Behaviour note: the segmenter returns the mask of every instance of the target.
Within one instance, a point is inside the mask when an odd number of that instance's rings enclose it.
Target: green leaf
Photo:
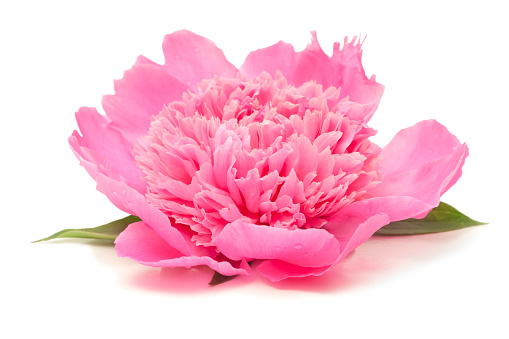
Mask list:
[[[141,221],[141,219],[135,216],[131,215],[130,216],[108,223],[104,225],[93,228],[73,229],[66,229],[56,233],[46,238],[41,239],[33,242],[33,243],[55,239],[60,238],[79,238],[100,239],[104,239],[114,241],[119,234],[130,224],[136,222]]]
[[[238,275],[228,276],[223,275],[215,271],[213,276],[209,283],[207,283],[211,286],[215,286],[226,282],[238,277]],[[248,262],[249,266],[253,266],[252,265],[254,261],[255,260]]]
[[[412,218],[396,222],[392,222],[378,230],[374,235],[377,236],[389,236],[412,235],[443,232],[455,230],[473,226],[486,224],[471,219],[460,212],[451,206],[443,202],[440,202],[439,206],[430,211],[426,217],[422,219],[414,219]]]
[[[237,277],[237,275],[230,276],[226,276],[221,274],[217,272],[214,272],[214,274],[212,278],[208,284],[211,286],[215,286],[226,282],[231,280]]]

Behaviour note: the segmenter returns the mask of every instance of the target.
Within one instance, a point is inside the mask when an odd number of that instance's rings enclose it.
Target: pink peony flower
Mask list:
[[[384,87],[365,75],[361,62],[361,44],[345,40],[342,50],[337,42],[330,58],[321,49],[314,34],[311,44],[303,51],[296,53],[291,45],[282,42],[251,53],[238,71],[211,41],[187,31],[180,31],[166,36],[163,45],[165,64],[159,65],[141,56],[123,78],[115,82],[115,94],[103,97],[104,116],[92,108],[83,107],[75,114],[82,136],[75,130],[69,141],[74,152],[102,192],[121,210],[139,217],[142,221],[131,224],[115,241],[118,255],[132,258],[142,264],[157,267],[186,267],[205,265],[224,275],[245,275],[251,272],[248,262],[255,259],[263,260],[257,268],[261,274],[272,280],[323,274],[383,226],[393,221],[425,216],[428,211],[438,205],[441,195],[458,180],[469,149],[435,120],[427,120],[401,131],[382,149],[368,139],[377,132],[366,125],[377,107]]]

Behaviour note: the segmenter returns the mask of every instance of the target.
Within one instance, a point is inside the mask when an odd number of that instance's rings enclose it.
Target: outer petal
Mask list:
[[[410,196],[428,204],[433,208],[437,206],[441,195],[457,181],[461,175],[461,169],[468,154],[468,147],[463,144],[442,125],[434,120],[426,120],[399,132],[393,139],[382,151],[381,171],[385,175],[382,183],[373,189],[372,193],[377,196]]]
[[[215,240],[217,246],[221,253],[233,260],[252,259],[276,259],[290,263],[298,266],[309,267],[320,267],[332,264],[340,254],[339,242],[330,234],[327,231],[319,229],[300,229],[290,230],[282,228],[263,226],[246,223],[237,219],[236,221],[225,226],[221,233]]]
[[[351,109],[352,112],[348,114],[352,119],[368,122],[377,108],[385,88],[382,84],[377,83],[375,75],[367,78],[361,62],[362,51],[361,49],[362,45],[359,41],[358,45],[355,38],[349,43],[345,37],[343,50],[340,50],[339,43],[334,45],[333,54],[331,61],[331,66],[336,66],[336,74],[341,75],[341,81],[335,79],[331,79],[331,85],[337,87],[341,87],[341,99],[348,96],[351,101],[357,103]]]
[[[182,234],[171,223],[168,217],[156,208],[147,203],[144,196],[135,190],[129,187],[124,183],[117,181],[99,173],[96,179],[98,190],[107,196],[110,201],[118,208],[130,214],[137,216],[147,223],[155,232],[171,246],[185,255],[190,255],[193,250]]]
[[[377,230],[391,222],[408,218],[414,215],[424,212],[432,207],[425,203],[410,197],[378,197],[354,203],[341,210],[340,213],[329,219],[324,228],[336,237],[342,247],[342,251],[336,262],[338,262],[353,250],[371,237]]]
[[[114,85],[115,91],[115,95],[104,95],[102,102],[103,108],[111,120],[111,127],[117,129],[124,136],[128,148],[132,151],[133,146],[137,139],[149,130],[151,116],[156,115],[168,104],[173,101],[182,99],[182,94],[189,88],[168,73],[165,67],[152,62],[144,57],[140,56],[134,66],[129,70],[125,72],[123,78],[115,81]]]
[[[75,131],[69,140],[71,147],[77,156],[91,163],[93,167],[85,166],[94,179],[95,177],[95,172],[100,171],[116,180],[124,182],[140,192],[145,192],[146,184],[142,179],[143,175],[142,171],[137,167],[130,150],[126,145],[123,136],[110,126],[110,122],[108,118],[99,114],[96,110],[92,108],[82,107],[76,114],[76,118],[83,137]]]
[[[80,163],[97,183],[97,188],[101,193],[105,194],[108,198],[116,207],[125,212],[139,217],[152,227],[156,233],[172,247],[186,255],[195,254],[204,254],[203,250],[191,244],[190,239],[186,239],[185,234],[173,226],[169,218],[156,208],[147,203],[143,194],[132,188],[125,183],[108,176],[109,171],[100,164],[89,160],[95,154],[90,155],[87,148],[83,147],[73,151],[80,161]],[[77,137],[73,135],[70,139],[71,145],[75,145],[77,141]]]
[[[269,47],[251,52],[246,58],[246,59],[240,70],[242,74],[249,78],[254,78],[263,72],[267,72],[274,78],[277,70],[281,71],[289,83],[293,83],[293,75],[295,68],[296,60],[298,55],[291,44],[285,43],[282,40],[277,43]]]
[[[330,268],[330,266],[318,267],[319,268],[309,267],[303,267],[291,264],[290,263],[278,260],[264,260],[261,264],[257,266],[257,270],[264,276],[274,282],[293,277],[320,276]]]
[[[343,209],[338,214],[331,218],[325,228],[339,240],[342,250],[339,260],[371,236],[376,230],[390,222],[415,217],[424,217],[427,212],[439,204],[440,197],[460,176],[462,166],[468,153],[466,145],[461,143],[441,125],[433,120],[420,122],[412,127],[400,132],[382,152],[383,159],[381,169],[385,176],[381,184],[375,187],[371,192],[375,197],[354,203]]]
[[[208,79],[212,78],[216,75],[224,77],[235,77],[238,71],[235,66],[228,62],[223,53],[212,41],[188,31],[182,30],[165,36],[163,44],[163,50],[165,58],[165,67],[169,74],[178,79],[196,92],[197,88],[197,83],[204,79]]]
[[[389,177],[421,167],[430,162],[453,153],[456,148],[462,146],[459,140],[442,125],[435,120],[426,120],[420,122],[413,126],[399,131],[391,141],[383,149],[381,155],[382,158],[381,167],[385,177]]]
[[[149,227],[145,222],[141,221],[130,225],[118,236],[115,242],[116,246],[116,251],[119,256],[128,257],[135,260],[144,265],[156,267],[190,267],[200,265],[206,265],[218,272],[224,275],[246,275],[251,273],[249,265],[244,261],[240,262],[240,267],[236,268],[229,261],[217,261],[208,256],[199,256],[193,255],[189,256],[185,256],[179,251],[172,247]]]
[[[339,43],[334,44],[333,57],[328,57],[322,50],[316,38],[316,34],[313,31],[311,44],[307,46],[305,50],[296,53],[291,45],[280,42],[273,46],[255,51],[249,54],[241,68],[241,72],[249,78],[254,77],[264,71],[268,72],[271,76],[275,76],[276,70],[280,70],[289,83],[298,86],[308,81],[313,80],[323,85],[325,89],[331,86],[341,89],[340,99],[348,97],[357,104],[351,108],[351,118],[366,122],[370,119],[377,107],[383,93],[384,86],[376,82],[373,75],[369,80],[365,75],[361,60],[361,44],[356,42],[356,37],[349,43],[345,37],[344,48],[340,49]]]
[[[279,281],[291,277],[319,276],[327,271],[354,249],[371,237],[374,232],[384,225],[390,222],[387,215],[381,212],[370,217],[364,217],[357,215],[350,215],[342,220],[331,220],[326,226],[327,230],[337,238],[341,248],[341,254],[335,259],[334,263],[321,267],[302,267],[277,260],[267,260],[260,264],[257,268],[260,273],[272,281]]]

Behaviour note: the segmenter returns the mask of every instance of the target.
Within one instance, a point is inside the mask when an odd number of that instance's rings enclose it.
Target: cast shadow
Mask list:
[[[297,279],[288,279],[275,283],[268,281],[266,283],[277,289],[286,290],[294,290],[321,293],[328,293],[336,291],[346,291],[380,283],[394,278],[411,270],[417,269],[426,263],[436,261],[445,256],[459,246],[465,245],[466,236],[469,230],[461,230],[461,231],[422,235],[387,237],[372,237],[350,254],[337,265],[321,276],[314,276]]]
[[[256,269],[257,263],[252,264],[253,271],[251,276],[239,276],[225,283],[215,286],[207,285],[214,273],[211,269],[205,266],[194,267],[189,269],[183,268],[157,268],[142,266],[127,258],[117,258],[113,248],[108,252],[102,243],[93,246],[95,253],[99,260],[110,265],[118,265],[118,259],[122,260],[124,266],[120,275],[120,284],[130,286],[149,291],[179,294],[217,293],[225,289],[242,288],[248,285],[253,285],[257,288],[265,288],[269,286],[276,289],[301,291],[317,293],[325,293],[346,291],[378,283],[404,273],[411,269],[417,269],[421,265],[438,260],[459,247],[466,246],[469,241],[469,233],[473,229],[465,229],[452,232],[412,236],[380,237],[373,237],[350,254],[345,259],[322,276],[288,279],[278,282],[271,282],[259,274]]]

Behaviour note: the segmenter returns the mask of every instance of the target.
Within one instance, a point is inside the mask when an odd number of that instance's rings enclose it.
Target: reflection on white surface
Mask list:
[[[179,294],[188,293],[213,293],[218,290],[237,288],[253,284],[267,285],[277,289],[286,290],[306,291],[326,293],[346,291],[364,286],[372,286],[410,270],[416,270],[425,265],[438,261],[456,248],[469,245],[468,237],[475,233],[476,229],[466,229],[457,231],[426,235],[391,237],[373,237],[328,272],[321,276],[289,279],[274,283],[258,274],[254,263],[252,276],[240,276],[230,281],[214,287],[207,285],[213,274],[212,270],[205,266],[200,266],[189,269],[183,268],[158,268],[144,267],[128,259],[113,258],[112,253],[114,249],[107,246],[94,245],[94,252],[99,261],[115,269],[120,276],[120,286],[131,286],[145,290]]]

